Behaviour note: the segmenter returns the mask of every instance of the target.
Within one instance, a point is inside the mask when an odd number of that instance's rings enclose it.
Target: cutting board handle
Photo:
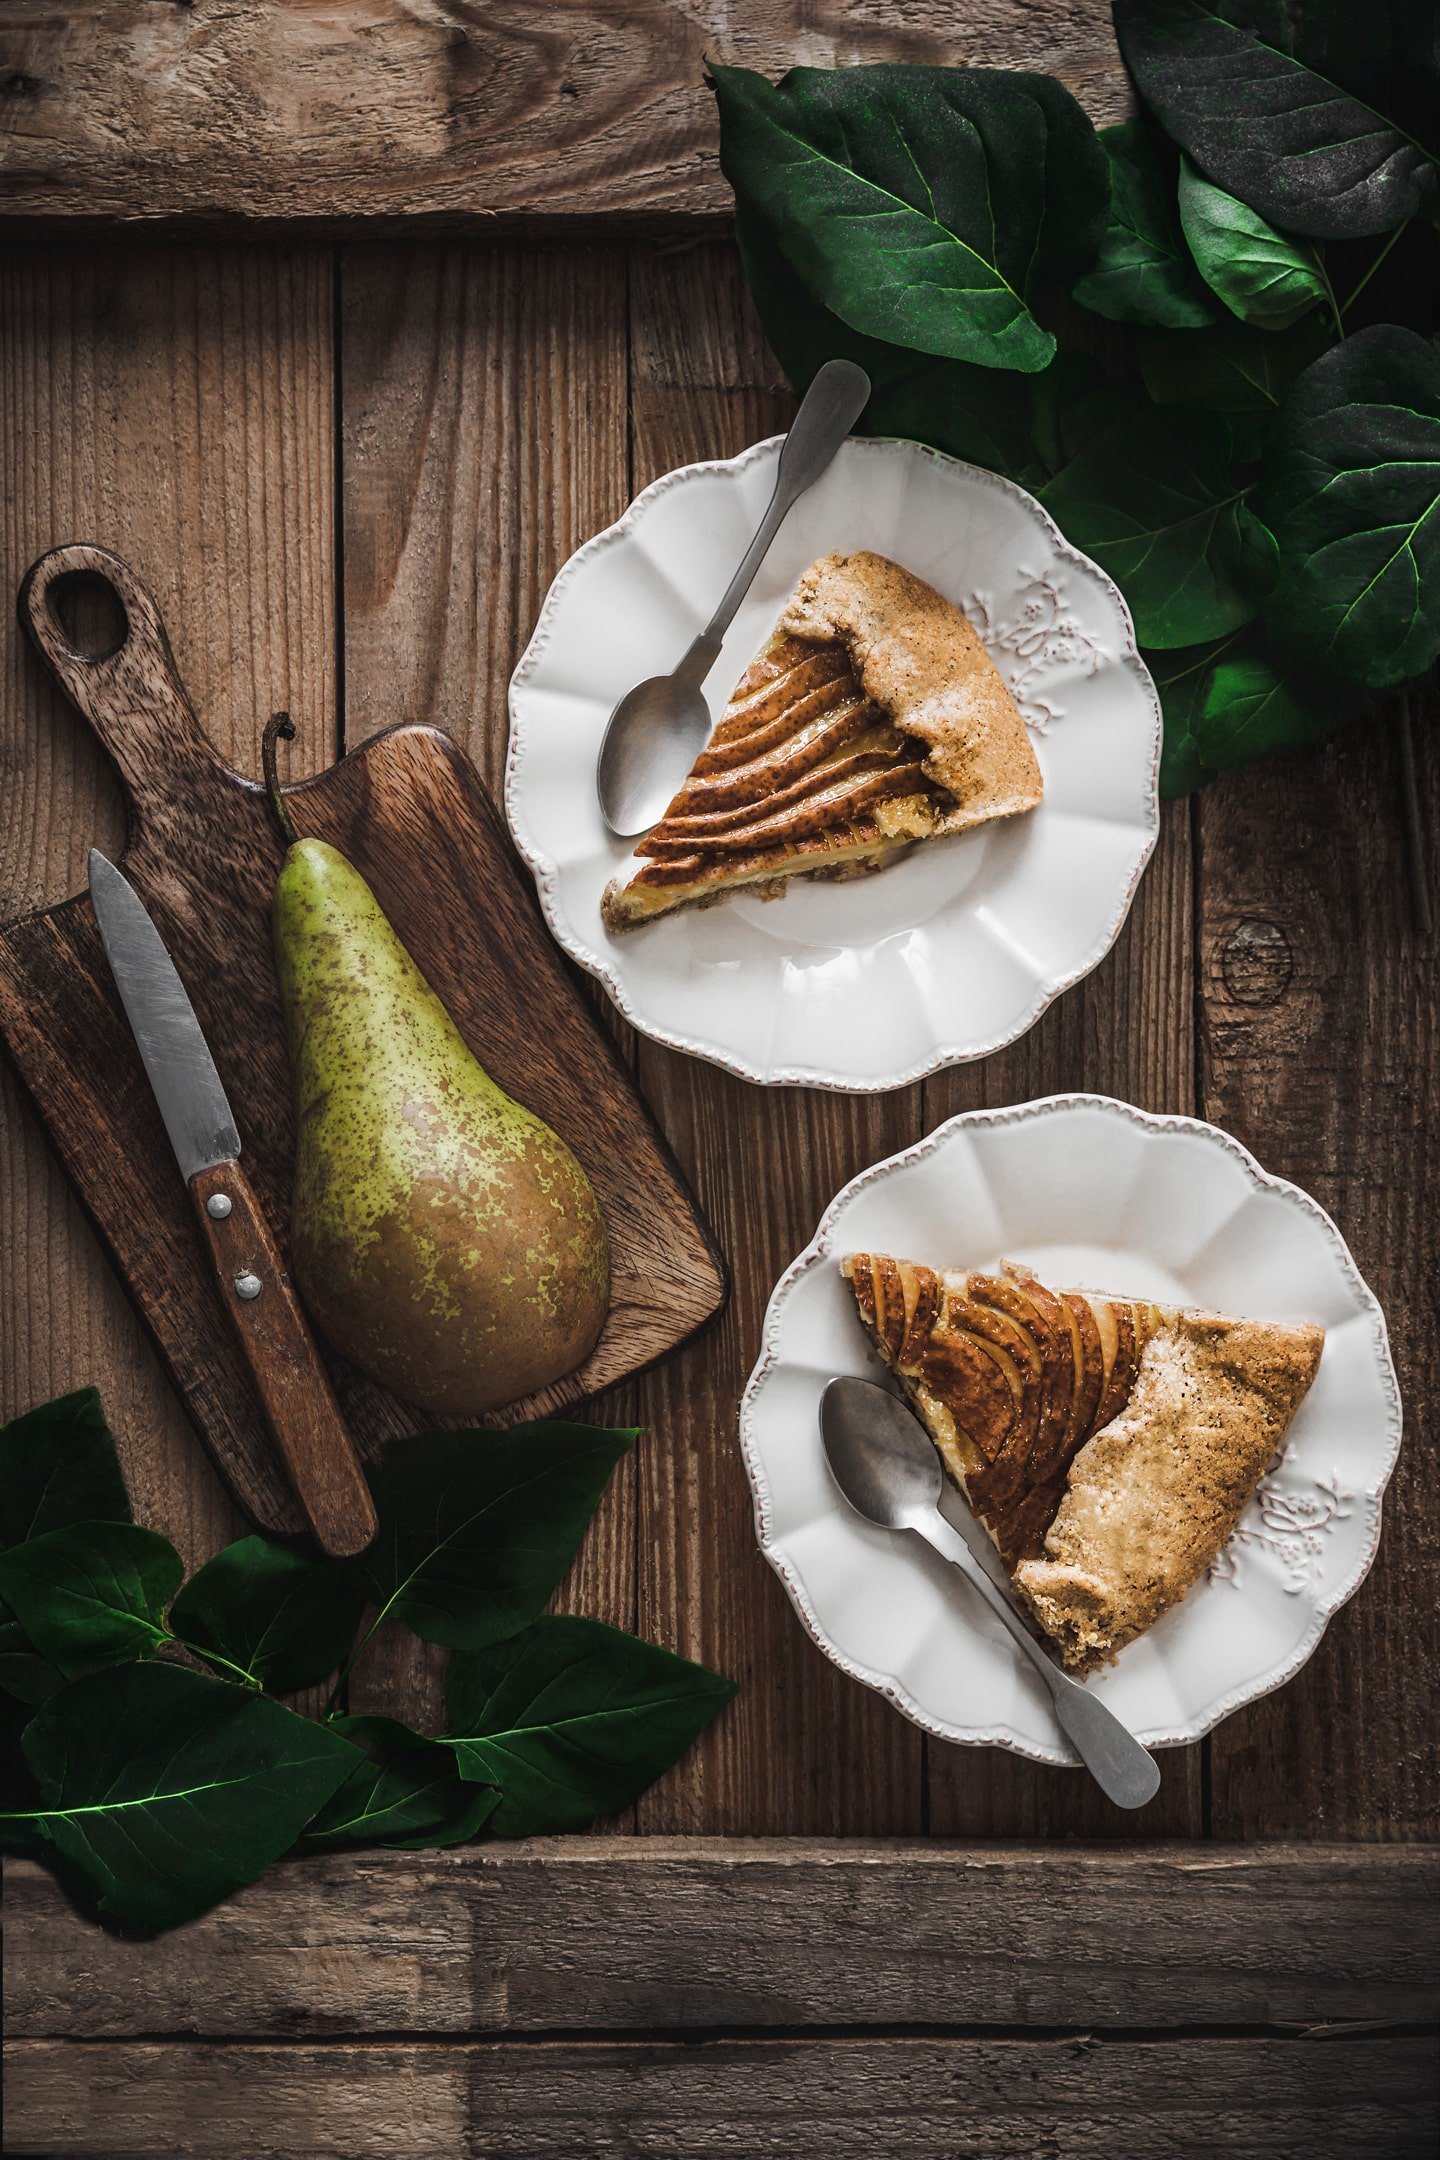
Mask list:
[[[158,608],[149,592],[122,558],[96,545],[70,544],[49,551],[32,565],[19,588],[17,607],[22,628],[72,704],[89,723],[121,771],[137,806],[157,772],[197,766],[223,770],[223,765],[197,719],[180,680]],[[56,605],[62,587],[76,578],[108,585],[125,625],[118,644],[108,652],[90,656],[71,644]]]

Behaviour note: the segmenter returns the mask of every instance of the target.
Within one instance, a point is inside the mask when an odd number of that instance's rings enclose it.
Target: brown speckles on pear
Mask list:
[[[598,1338],[609,1300],[607,1235],[593,1191],[573,1153],[537,1116],[505,1095],[479,1065],[356,869],[323,841],[300,840],[290,849],[274,895],[274,927],[299,1123],[292,1232],[297,1278],[314,1316],[331,1341],[372,1377],[426,1410],[461,1415],[495,1409],[557,1379],[582,1361]]]

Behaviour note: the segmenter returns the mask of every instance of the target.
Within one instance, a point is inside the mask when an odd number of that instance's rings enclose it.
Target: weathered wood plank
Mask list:
[[[34,557],[62,540],[95,539],[125,554],[158,597],[185,677],[224,755],[253,770],[263,721],[273,707],[290,706],[300,730],[297,771],[329,763],[334,743],[332,316],[329,251],[292,245],[231,254],[209,249],[10,251],[0,272],[0,420],[5,474],[2,585],[10,596]],[[161,1373],[159,1362],[7,1071],[1,1160],[0,1415],[8,1416],[69,1387],[98,1382],[115,1425],[137,1514],[198,1561],[242,1527]],[[8,601],[0,612],[5,694],[0,702],[0,909],[14,914],[80,887],[90,844],[118,853],[122,825],[118,791],[104,757],[27,650]]]
[[[832,1193],[858,1170],[918,1136],[918,1089],[871,1099],[747,1085],[708,1065],[642,1041],[640,1080],[733,1265],[732,1301],[715,1330],[641,1382],[642,1411],[655,1439],[642,1459],[640,1510],[640,1630],[740,1681],[740,1697],[677,1769],[639,1803],[639,1827],[648,1832],[900,1834],[921,1828],[920,1736],[876,1697],[845,1679],[811,1645],[755,1544],[752,1501],[736,1441],[737,1400],[756,1355],[764,1307],[779,1273],[807,1241]],[[686,460],[729,455],[786,425],[794,408],[763,345],[731,244],[707,241],[680,248],[635,247],[631,259],[633,480],[635,491]]]
[[[1303,760],[1268,761],[1209,790],[1199,801],[1203,1113],[1237,1134],[1268,1168],[1302,1183],[1332,1214],[1386,1311],[1410,1431],[1386,1500],[1377,1566],[1295,1682],[1222,1725],[1213,1737],[1213,1827],[1219,1835],[1426,1837],[1440,1823],[1433,1677],[1440,1652],[1440,1495],[1433,1472],[1433,1415],[1440,1375],[1440,1239],[1430,1172],[1440,1115],[1440,1015],[1433,944],[1414,932],[1404,868],[1395,743],[1377,725]],[[1440,761],[1434,700],[1415,725],[1426,830],[1440,831]]]
[[[1063,1090],[1095,1090],[1157,1110],[1192,1112],[1194,1108],[1190,814],[1188,804],[1166,806],[1159,844],[1141,882],[1127,923],[1113,951],[1085,981],[1062,997],[1023,1040],[990,1060],[950,1070],[925,1083],[926,1129],[961,1110],[1019,1102]],[[1114,1807],[1087,1776],[1030,1763],[1000,1749],[959,1749],[931,1741],[927,1750],[930,1829],[936,1834],[960,1837],[1014,1835],[1136,1838],[1201,1833],[1201,1748],[1161,1751],[1161,1788],[1148,1807],[1131,1815]]]
[[[759,2156],[900,2154],[907,2160],[1003,2160],[1041,2152],[1058,2160],[1156,2160],[1175,2153],[1263,2160],[1313,2160],[1317,2154],[1408,2160],[1429,2149],[1435,2118],[1435,2053],[1428,2038],[1206,2039],[1158,2044],[1079,2037],[1044,2040],[997,2038],[405,2045],[350,2048],[18,2042],[6,2048],[7,2151],[84,2160],[342,2160],[429,2160],[571,2160],[578,2152],[606,2160],[759,2160]]]
[[[153,1942],[124,1942],[85,1923],[36,1864],[6,1864],[5,1994],[12,2036],[89,2038],[181,2033],[220,2038],[886,2026],[1045,2027],[1303,2026],[1347,2020],[1419,2023],[1440,2006],[1440,1966],[1430,1921],[1440,1868],[1437,1847],[1022,1846],[613,1837],[556,1839],[418,1855],[369,1851],[284,1864],[204,1919]]]
[[[628,493],[626,254],[617,246],[524,247],[488,242],[414,247],[354,246],[340,256],[345,748],[400,719],[435,721],[457,738],[500,799],[508,733],[507,686],[553,575],[577,545],[621,513]],[[635,1625],[635,1463],[618,1470],[558,1602],[625,1628]],[[443,1654],[399,1630],[380,1636],[351,1681],[351,1702],[439,1729]],[[626,1387],[598,1400],[589,1415],[634,1423],[634,1390]],[[633,1062],[628,1030],[597,991],[593,994],[625,1056]]]
[[[779,71],[800,60],[816,65],[902,59],[1056,71],[1101,122],[1122,116],[1128,101],[1105,0],[1074,0],[1062,11],[1019,0],[971,0],[962,12],[939,0],[916,0],[903,11],[847,7],[816,12],[805,0],[584,0],[559,10],[538,0],[437,0],[422,7],[389,0],[298,6],[287,0],[195,0],[182,7],[129,5],[129,0],[11,0],[0,23],[0,75],[6,91],[0,134],[0,214],[35,220],[242,227],[316,221],[348,228],[558,221],[726,216],[730,196],[716,164],[714,105],[702,79],[707,57]]]

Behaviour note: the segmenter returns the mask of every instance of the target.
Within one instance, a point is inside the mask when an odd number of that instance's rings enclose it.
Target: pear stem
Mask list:
[[[262,769],[271,812],[282,839],[287,847],[295,845],[298,838],[283,801],[277,768],[277,740],[282,738],[288,741],[294,738],[296,730],[287,710],[273,713],[265,728],[262,740]]]

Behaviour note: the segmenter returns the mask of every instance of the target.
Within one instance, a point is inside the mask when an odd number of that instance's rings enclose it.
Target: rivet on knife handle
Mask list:
[[[376,1521],[369,1489],[323,1365],[276,1246],[238,1162],[228,1162],[201,1170],[189,1185],[238,1338],[250,1368],[269,1425],[318,1543],[328,1552],[341,1557],[362,1551],[375,1535]]]

